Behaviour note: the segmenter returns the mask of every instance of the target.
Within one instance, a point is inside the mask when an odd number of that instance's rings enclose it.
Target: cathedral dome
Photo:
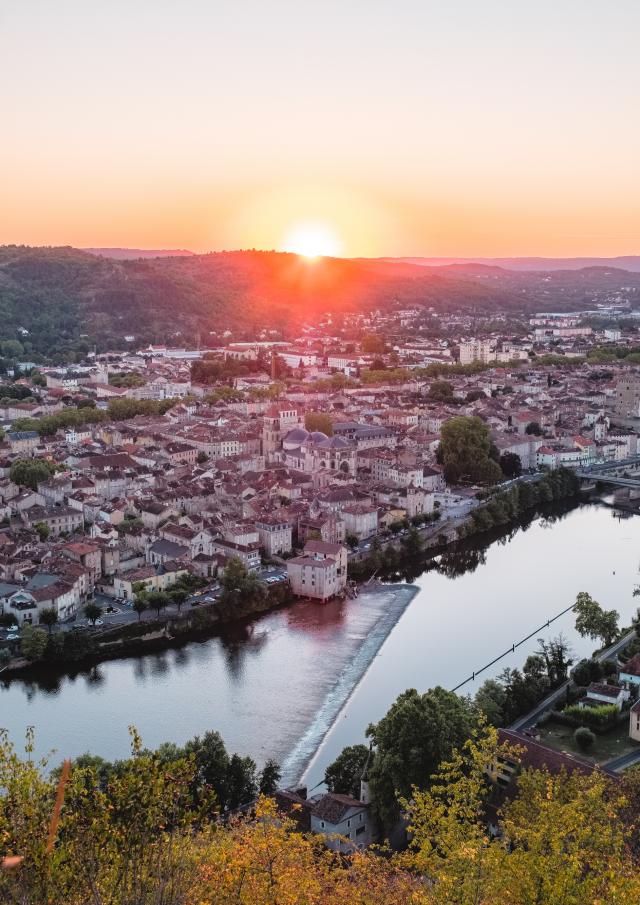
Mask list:
[[[283,441],[283,450],[292,450],[300,447],[303,443],[309,439],[309,434],[303,427],[298,427],[289,432],[285,437]]]

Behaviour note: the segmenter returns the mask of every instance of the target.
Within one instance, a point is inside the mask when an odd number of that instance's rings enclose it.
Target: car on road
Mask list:
[[[16,633],[11,633],[6,636],[6,640],[11,641],[18,640],[20,636]]]

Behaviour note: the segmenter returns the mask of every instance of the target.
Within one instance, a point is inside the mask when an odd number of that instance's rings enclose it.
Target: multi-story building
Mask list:
[[[268,557],[290,552],[292,548],[292,531],[291,526],[286,519],[280,518],[276,515],[271,515],[267,516],[263,516],[256,520],[255,525],[258,532],[260,544]]]
[[[487,363],[496,359],[496,344],[495,340],[485,340],[474,339],[460,343],[460,363],[464,365],[479,361],[477,362]]]
[[[613,403],[613,412],[614,420],[624,422],[631,419],[636,419],[640,418],[640,378],[636,375],[628,375],[619,379],[616,385]]]
[[[347,550],[343,545],[331,544],[313,540],[306,543],[303,555],[287,560],[287,570],[292,592],[297,596],[327,600],[344,592],[347,582]]]
[[[62,555],[79,564],[88,571],[89,579],[89,590],[92,590],[95,584],[102,575],[102,569],[103,555],[100,545],[83,542],[73,542],[65,545],[61,551]]]
[[[378,528],[378,511],[376,506],[364,504],[354,504],[343,509],[342,514],[345,524],[346,533],[362,540],[376,535]]]
[[[258,571],[261,565],[260,548],[259,542],[244,544],[235,543],[220,537],[213,539],[212,544],[213,552],[222,554],[229,559],[236,557],[243,562],[248,571]]]

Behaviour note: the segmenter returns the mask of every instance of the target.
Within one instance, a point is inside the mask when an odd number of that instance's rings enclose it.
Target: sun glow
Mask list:
[[[286,233],[282,244],[283,250],[303,256],[310,259],[314,259],[323,256],[335,257],[340,255],[342,251],[342,244],[336,232],[329,224],[319,221],[305,221],[293,224]]]

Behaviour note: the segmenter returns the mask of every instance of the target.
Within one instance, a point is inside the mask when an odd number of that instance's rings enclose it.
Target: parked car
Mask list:
[[[18,640],[20,636],[16,633],[11,633],[6,636],[6,640],[11,641]]]

